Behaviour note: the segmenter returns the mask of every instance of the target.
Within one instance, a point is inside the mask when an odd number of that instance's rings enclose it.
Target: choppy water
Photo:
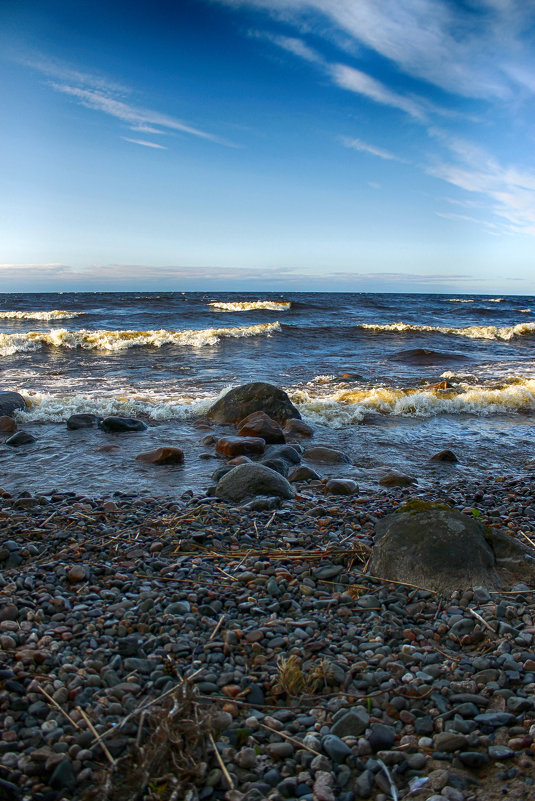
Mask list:
[[[316,440],[340,446],[351,454],[356,466],[343,471],[372,486],[386,469],[403,469],[424,481],[432,476],[473,478],[480,474],[521,474],[533,466],[535,395],[535,297],[298,293],[253,295],[230,293],[69,293],[0,295],[0,351],[2,371],[0,389],[15,389],[25,396],[29,410],[18,414],[19,423],[39,437],[37,444],[16,450],[0,444],[0,484],[11,490],[73,489],[91,494],[107,494],[116,490],[179,494],[189,487],[206,487],[215,462],[201,459],[200,433],[192,424],[225,389],[252,380],[265,380],[285,387],[306,420],[316,427]],[[74,412],[143,416],[151,426],[144,434],[112,435],[97,431],[67,432],[63,421]],[[184,467],[152,468],[134,461],[135,454],[162,444],[180,444],[188,456]],[[429,465],[428,457],[445,446],[455,450],[462,461],[455,467]],[[105,444],[119,445],[106,453],[98,449]]]

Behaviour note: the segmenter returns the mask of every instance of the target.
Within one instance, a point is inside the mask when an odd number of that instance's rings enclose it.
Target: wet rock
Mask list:
[[[282,429],[280,425],[263,411],[257,411],[240,420],[236,425],[240,436],[257,437],[264,439],[266,443],[271,444],[285,443],[285,437]]]
[[[137,432],[147,430],[147,425],[143,422],[134,418],[130,418],[115,416],[108,416],[99,423],[99,427],[106,432]]]
[[[231,390],[211,407],[207,414],[208,418],[218,423],[235,423],[242,420],[254,412],[262,411],[279,423],[283,423],[290,418],[300,419],[300,414],[285,392],[276,386],[263,382],[253,382]]]
[[[477,521],[455,510],[439,504],[422,505],[417,501],[400,508],[397,512],[382,519],[376,526],[376,536],[370,567],[371,574],[381,577],[410,583],[437,591],[450,592],[454,589],[479,585],[494,589],[501,583],[495,569],[495,557],[485,538],[485,530]]]
[[[4,415],[0,416],[0,433],[8,434],[12,434],[17,431],[17,424],[15,420],[11,417]]]
[[[304,458],[314,462],[327,463],[335,464],[336,463],[343,463],[348,464],[352,462],[346,454],[339,450],[325,446],[319,445],[306,449],[303,453]]]
[[[36,442],[36,438],[31,434],[23,430],[19,430],[5,441],[5,444],[11,447],[19,447],[23,445],[30,444]]]
[[[16,392],[10,391],[0,391],[0,415],[11,417],[14,411],[19,410],[25,410],[27,407],[23,396]]]
[[[388,357],[390,361],[400,362],[416,366],[426,366],[468,360],[467,356],[455,352],[435,351],[429,349],[417,348],[397,352]]]
[[[303,465],[298,465],[292,470],[288,476],[288,480],[291,482],[301,482],[313,480],[321,480],[321,475],[311,468],[307,466]]]
[[[98,426],[102,418],[94,414],[87,413],[73,414],[67,419],[66,423],[68,430],[76,430],[90,428]]]
[[[287,437],[297,438],[306,437],[312,437],[314,432],[313,428],[302,420],[291,418],[286,421],[283,430],[284,435]]]
[[[415,478],[402,473],[394,472],[389,472],[382,477],[379,481],[379,485],[387,487],[396,487],[394,486],[403,487],[418,483]]]
[[[230,436],[219,439],[216,444],[216,452],[227,457],[235,457],[240,455],[255,454],[262,454],[265,449],[265,442],[262,438],[256,437],[250,437]]]
[[[286,498],[293,498],[293,489],[287,480],[282,476],[264,465],[253,463],[236,466],[219,480],[215,492],[216,496],[225,500],[237,502],[260,495],[275,496]]]
[[[326,492],[330,494],[339,495],[350,495],[355,494],[358,490],[358,486],[356,482],[350,479],[330,479],[326,485]]]
[[[136,460],[146,463],[159,465],[178,464],[182,464],[184,461],[184,452],[179,447],[163,446],[154,450],[136,455]]]
[[[281,475],[287,478],[289,473],[289,466],[287,461],[281,458],[268,458],[262,459],[260,463],[279,473]]]
[[[430,457],[430,461],[440,462],[447,463],[457,463],[458,459],[454,452],[449,449],[444,449]]]

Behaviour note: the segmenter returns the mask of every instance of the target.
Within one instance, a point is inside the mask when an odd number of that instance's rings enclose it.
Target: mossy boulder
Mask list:
[[[484,527],[475,519],[442,504],[429,504],[422,501],[414,500],[393,514],[382,519],[376,526],[375,542],[369,572],[379,577],[402,582],[441,592],[450,592],[478,585],[496,590],[502,583],[496,568],[496,558],[491,544],[487,541]]]

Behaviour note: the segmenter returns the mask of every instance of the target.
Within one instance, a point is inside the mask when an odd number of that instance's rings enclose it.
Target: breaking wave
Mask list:
[[[72,318],[85,315],[87,312],[79,312],[59,310],[52,310],[50,311],[38,311],[34,312],[18,311],[0,311],[0,319],[17,319],[40,320],[45,321],[68,318]]]
[[[81,348],[89,350],[121,351],[134,347],[161,347],[167,344],[196,347],[215,345],[223,338],[240,338],[267,335],[282,329],[278,322],[274,322],[244,327],[216,328],[197,330],[150,330],[146,331],[128,330],[97,330],[93,331],[84,329],[72,331],[65,329],[52,329],[48,332],[30,332],[18,334],[0,334],[0,355],[5,356],[20,352],[34,351],[44,346],[63,347],[70,349]]]
[[[481,339],[509,341],[518,337],[535,335],[535,323],[520,323],[514,326],[505,327],[489,326],[473,326],[462,328],[408,324],[401,322],[389,324],[363,324],[359,327],[367,330],[390,333],[417,332],[426,332],[439,333],[466,337],[472,339]]]
[[[444,300],[446,301],[444,302],[459,303],[473,303],[474,301],[473,299],[461,298],[449,298]]]
[[[232,302],[220,302],[214,301],[209,303],[211,307],[220,311],[235,312],[242,311],[257,310],[261,309],[265,310],[286,311],[290,310],[292,303],[285,301],[254,301]]]
[[[292,400],[298,407],[303,417],[311,422],[335,428],[343,428],[349,425],[363,422],[370,413],[395,416],[428,417],[446,414],[467,414],[483,416],[515,412],[535,411],[535,379],[520,378],[499,386],[466,386],[443,390],[430,387],[420,388],[402,388],[380,387],[359,390],[343,389],[329,395],[315,395],[307,390],[298,390],[291,393]]]

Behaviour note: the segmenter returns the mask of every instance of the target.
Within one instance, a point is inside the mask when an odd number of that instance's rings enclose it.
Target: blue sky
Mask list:
[[[427,291],[535,294],[535,3],[531,0],[101,0],[2,0],[0,7],[0,101],[3,112],[0,133],[0,291],[90,289]]]

